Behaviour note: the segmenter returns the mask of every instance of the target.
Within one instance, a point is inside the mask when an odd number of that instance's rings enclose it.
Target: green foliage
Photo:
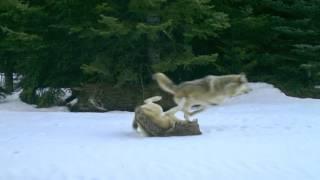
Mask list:
[[[24,88],[23,92],[20,95],[20,99],[25,102],[31,104],[36,104],[37,100],[36,102],[36,98],[35,89],[29,88]]]
[[[183,69],[187,71],[191,71],[198,66],[214,65],[216,61],[217,55],[218,54],[204,55],[194,56],[190,51],[180,55],[178,56],[168,56],[167,59],[166,59],[159,63],[154,65],[153,68],[155,71],[159,71],[159,72],[163,71],[174,72],[178,67],[182,67]]]
[[[229,14],[231,26],[220,39],[218,43],[212,44],[217,47],[221,47],[219,53],[218,63],[220,73],[232,73],[241,71],[246,72],[252,80],[259,81],[266,81],[274,83],[278,85],[292,87],[292,84],[296,84],[295,89],[305,87],[313,88],[315,84],[319,83],[318,75],[319,69],[319,61],[317,57],[319,57],[319,37],[320,31],[319,20],[320,5],[317,0],[306,1],[266,0],[259,1],[257,0],[249,1],[245,0],[235,1],[220,1],[215,1],[218,10],[224,9],[227,14]],[[290,88],[283,88],[289,91]]]
[[[25,88],[21,94],[20,93],[20,98],[25,102],[29,103],[30,104],[35,104],[38,106],[36,107],[42,108],[47,107],[60,105],[63,103],[61,97],[62,97],[66,94],[61,89],[53,88],[37,89]]]
[[[208,1],[203,1],[190,0],[187,2],[180,0],[175,1],[156,0],[152,1],[147,1],[109,2],[97,5],[101,13],[97,26],[92,27],[92,34],[105,43],[103,50],[96,55],[96,59],[92,63],[81,66],[83,70],[91,75],[91,79],[98,79],[120,85],[127,83],[138,84],[147,80],[151,77],[151,72],[156,71],[172,71],[179,67],[190,68],[194,66],[206,65],[215,61],[216,55],[205,54],[199,57],[193,53],[191,44],[192,40],[196,38],[205,39],[209,37],[215,37],[220,32],[229,26],[227,15],[223,13],[215,11]]]
[[[36,104],[41,108],[48,107],[55,105],[59,105],[63,103],[62,102],[61,97],[65,94],[61,89],[49,88],[42,92],[40,93],[42,94],[37,95],[37,100]]]
[[[41,103],[35,96],[35,89],[47,88],[76,87],[91,83],[105,83],[115,86],[133,85],[137,87],[150,83],[151,74],[156,71],[165,72],[180,80],[192,79],[207,74],[224,74],[246,72],[250,80],[277,83],[284,90],[310,88],[320,84],[320,65],[319,61],[320,51],[320,4],[318,0],[173,0],[100,0],[84,1],[80,0],[64,1],[48,0],[44,1],[26,0],[1,0],[0,5],[0,71],[9,74],[13,72],[21,74],[23,78],[21,84],[24,91],[20,97],[28,102],[39,103],[46,106],[46,102],[55,102],[55,96],[48,94]],[[299,95],[303,91],[294,91]],[[310,90],[310,94],[315,92]]]

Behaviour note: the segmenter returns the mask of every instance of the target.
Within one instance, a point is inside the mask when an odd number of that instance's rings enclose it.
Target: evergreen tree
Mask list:
[[[97,9],[100,14],[99,24],[93,27],[91,35],[92,39],[103,44],[94,62],[83,66],[84,71],[88,73],[95,74],[92,78],[97,78],[103,81],[114,83],[121,85],[129,83],[137,84],[149,80],[153,71],[175,71],[179,67],[186,69],[190,69],[197,65],[203,65],[214,64],[216,58],[216,54],[207,54],[196,56],[193,52],[192,41],[197,38],[200,39],[205,39],[211,36],[217,36],[219,32],[223,30],[229,26],[227,15],[221,12],[217,12],[206,0],[190,0],[186,1],[178,0],[172,1],[158,0],[144,1],[132,0],[130,1],[108,1],[97,6]]]
[[[94,0],[90,1],[74,0],[70,1],[38,0],[1,0],[0,5],[0,72],[6,73],[6,91],[11,92],[13,88],[13,73],[22,74],[23,78],[21,85],[24,90],[22,96],[30,102],[36,102],[35,90],[47,88],[77,87],[82,84],[95,83],[107,83],[111,85],[142,85],[148,83],[153,72],[158,71],[169,73],[171,77],[181,80],[191,79],[208,74],[224,74],[246,72],[251,80],[266,81],[280,85],[285,89],[296,91],[294,95],[302,95],[310,92],[316,94],[310,89],[320,83],[319,73],[320,37],[320,4],[318,0],[163,0]],[[297,90],[307,88],[311,91]]]
[[[5,73],[5,82],[6,86],[5,88],[8,93],[13,92],[13,73],[17,71],[16,65],[19,63],[26,63],[21,59],[27,58],[31,53],[34,46],[34,43],[41,38],[29,31],[28,32],[28,27],[27,22],[30,15],[34,13],[38,9],[31,8],[24,4],[18,1],[2,1],[0,8],[0,22],[1,20],[0,29],[0,59],[0,70]]]
[[[39,7],[39,12],[37,16],[38,21],[32,22],[30,18],[33,27],[32,31],[39,35],[41,37],[41,41],[37,49],[37,56],[29,59],[27,63],[23,63],[18,67],[22,70],[25,77],[23,84],[26,87],[33,88],[56,87],[66,87],[75,86],[80,83],[82,76],[82,72],[80,68],[80,65],[90,60],[92,54],[86,53],[91,50],[86,48],[92,45],[91,43],[87,45],[85,40],[79,38],[75,32],[78,26],[87,26],[90,17],[89,10],[86,13],[86,8],[88,8],[91,3],[79,1],[30,1],[27,3],[32,7]],[[33,72],[29,70],[33,68]]]
[[[320,54],[318,49],[319,41],[319,15],[320,3],[316,0],[261,0],[239,0],[226,1],[214,0],[218,10],[224,9],[230,16],[231,28],[227,30],[214,46],[220,47],[220,55],[218,63],[219,69],[222,73],[227,73],[241,71],[247,72],[252,80],[266,81],[274,83],[283,88],[292,92],[296,95],[301,95],[304,93],[298,90],[307,87],[313,87],[317,77],[317,72],[319,68],[316,57]]]

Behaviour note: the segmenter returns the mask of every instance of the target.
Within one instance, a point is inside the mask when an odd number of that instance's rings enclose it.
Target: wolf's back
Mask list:
[[[162,90],[163,90],[169,93],[174,94],[175,94],[177,87],[165,74],[161,73],[155,73],[153,76],[153,77],[157,82]]]

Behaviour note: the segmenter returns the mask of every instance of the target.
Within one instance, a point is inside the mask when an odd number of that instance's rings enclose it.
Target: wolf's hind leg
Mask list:
[[[177,112],[182,110],[184,106],[185,102],[185,98],[183,98],[178,104],[177,106],[173,107],[167,111],[163,113],[166,115],[171,114],[173,115]]]
[[[144,100],[145,105],[146,104],[148,104],[159,101],[163,98],[160,96],[154,96],[152,97],[151,97],[147,99]]]

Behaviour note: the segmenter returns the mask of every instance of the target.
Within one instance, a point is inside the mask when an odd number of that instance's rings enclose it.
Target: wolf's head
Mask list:
[[[233,75],[229,76],[227,84],[224,89],[226,93],[230,96],[237,96],[243,94],[245,94],[251,91],[252,89],[249,87],[248,82],[248,81],[245,74],[243,73],[235,75]]]
[[[243,73],[242,72],[239,76],[239,78],[238,82],[239,86],[236,91],[235,94],[235,96],[248,93],[253,90],[249,87],[249,86],[247,78],[245,74]]]

